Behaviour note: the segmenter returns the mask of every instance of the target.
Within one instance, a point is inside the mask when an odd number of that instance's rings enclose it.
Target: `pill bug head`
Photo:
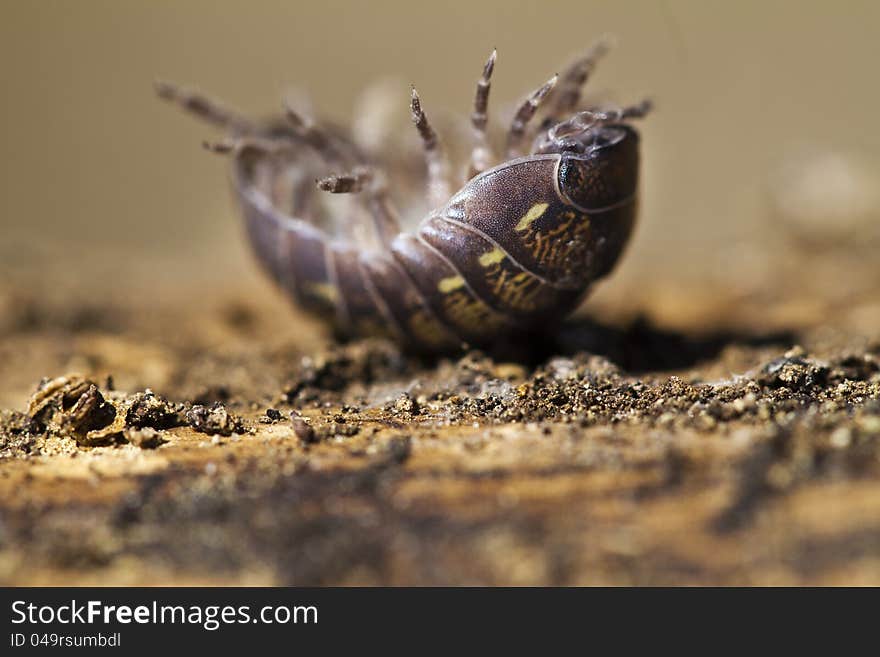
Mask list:
[[[565,238],[565,257],[555,275],[563,285],[581,285],[586,291],[593,282],[609,273],[619,259],[630,237],[636,219],[639,170],[639,134],[633,127],[624,121],[614,122],[596,122],[576,129],[550,129],[538,142],[532,152],[538,154],[559,154],[554,183],[561,201],[569,210],[559,210],[560,225],[564,217],[573,216],[584,226],[571,228],[577,239]],[[559,126],[568,128],[574,121]]]
[[[586,212],[592,212],[611,206],[628,203],[635,196],[638,184],[639,162],[639,136],[636,130],[627,124],[600,124],[573,134],[552,135],[536,150],[540,153],[560,153],[562,157],[558,168],[557,181],[559,193],[573,204]]]

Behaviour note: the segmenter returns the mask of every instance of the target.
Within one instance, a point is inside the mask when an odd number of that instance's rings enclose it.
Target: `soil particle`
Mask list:
[[[828,367],[819,363],[799,357],[786,356],[774,360],[763,367],[761,375],[758,380],[762,385],[770,387],[786,387],[792,390],[806,390],[823,384],[827,379],[829,371]]]
[[[173,404],[157,395],[148,389],[144,392],[135,393],[128,403],[128,412],[126,418],[127,426],[137,428],[169,429],[184,424],[182,406]]]
[[[401,415],[410,418],[419,413],[419,405],[415,398],[408,393],[402,393],[395,401],[392,406],[393,412],[397,415]]]
[[[124,431],[124,437],[130,444],[143,449],[154,449],[168,441],[163,437],[161,432],[149,427],[145,427],[140,429],[133,428],[129,428]]]
[[[311,425],[298,413],[295,411],[291,411],[291,423],[296,436],[305,444],[311,444],[317,442],[319,439]]]
[[[73,374],[43,381],[29,401],[26,425],[9,420],[0,424],[8,430],[21,432],[24,427],[31,436],[71,438],[82,447],[104,446],[127,441],[150,447],[162,443],[149,430],[170,428],[181,425],[182,406],[172,404],[149,390],[130,395],[107,389],[103,393],[95,382]],[[147,433],[137,433],[140,429]]]
[[[317,355],[303,358],[297,372],[283,393],[288,402],[302,402],[326,400],[329,398],[324,393],[341,391],[355,382],[366,384],[397,376],[411,370],[415,363],[403,355],[398,347],[391,343],[378,340],[366,340],[339,346]]]
[[[2,410],[0,414],[0,457],[24,456],[30,453],[35,444],[35,436],[43,431],[43,427],[27,414],[14,411]]]
[[[245,426],[241,418],[232,413],[221,402],[216,402],[211,406],[195,405],[185,413],[186,420],[190,427],[199,432],[211,435],[230,436],[235,433],[240,434],[245,431]]]
[[[86,446],[107,444],[113,441],[117,432],[115,424],[118,410],[114,404],[106,400],[95,383],[74,375],[43,381],[31,398],[28,409],[28,416],[38,425],[55,434],[73,437],[78,444]]]

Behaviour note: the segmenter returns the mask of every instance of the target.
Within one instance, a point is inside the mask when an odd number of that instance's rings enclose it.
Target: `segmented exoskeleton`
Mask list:
[[[518,108],[508,132],[503,161],[490,169],[494,155],[486,131],[489,89],[497,54],[493,51],[478,82],[471,122],[475,139],[464,187],[451,195],[449,162],[413,88],[411,113],[424,148],[429,211],[414,232],[405,232],[390,196],[387,177],[376,162],[342,132],[320,126],[285,104],[285,119],[262,122],[250,120],[198,94],[166,83],[156,84],[159,95],[228,130],[227,140],[205,145],[213,151],[233,154],[233,184],[244,214],[248,236],[259,260],[275,280],[304,307],[333,319],[339,332],[350,335],[391,334],[417,350],[440,351],[490,342],[502,335],[557,321],[576,307],[594,282],[610,272],[629,238],[636,216],[640,137],[627,120],[644,116],[650,103],[615,109],[595,108],[578,111],[583,85],[607,45],[602,41],[530,95]],[[345,213],[321,203],[316,187],[326,192],[352,194]],[[534,133],[527,156],[521,153],[532,120],[542,108],[547,114]],[[334,221],[344,229],[330,230]]]

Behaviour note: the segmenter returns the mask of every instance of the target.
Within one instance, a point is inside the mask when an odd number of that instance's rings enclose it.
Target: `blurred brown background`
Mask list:
[[[645,191],[642,225],[622,272],[649,260],[652,267],[693,272],[685,257],[695,249],[719,250],[751,237],[766,220],[767,178],[790,151],[805,144],[841,150],[869,159],[878,155],[876,63],[880,6],[875,2],[707,2],[703,1],[535,2],[293,2],[139,1],[17,2],[0,2],[0,58],[5,100],[2,107],[2,257],[8,264],[44,264],[60,253],[73,252],[99,270],[118,272],[119,265],[156,274],[224,244],[230,255],[248,261],[225,182],[224,161],[205,155],[198,144],[212,132],[154,99],[151,84],[157,76],[190,83],[254,114],[275,111],[281,93],[293,86],[307,89],[321,112],[346,122],[355,96],[377,76],[396,76],[418,84],[428,105],[467,112],[481,63],[493,45],[500,51],[492,102],[497,109],[536,85],[604,31],[618,36],[618,47],[601,66],[590,87],[623,102],[651,94],[659,109],[644,125]],[[252,273],[248,263],[205,272],[210,278]]]

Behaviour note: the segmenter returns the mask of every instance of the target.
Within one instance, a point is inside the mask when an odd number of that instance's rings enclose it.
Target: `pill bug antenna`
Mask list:
[[[579,112],[568,119],[554,126],[549,132],[549,139],[553,140],[581,133],[599,124],[606,123],[613,123],[627,120],[644,118],[653,110],[653,102],[649,99],[645,99],[637,103],[629,106],[601,109],[592,109]]]
[[[640,119],[645,117],[653,108],[653,102],[649,99],[644,99],[638,103],[629,106],[587,110],[580,112],[573,117],[577,123],[581,123],[587,126],[597,123],[609,123],[622,121],[632,119]]]

